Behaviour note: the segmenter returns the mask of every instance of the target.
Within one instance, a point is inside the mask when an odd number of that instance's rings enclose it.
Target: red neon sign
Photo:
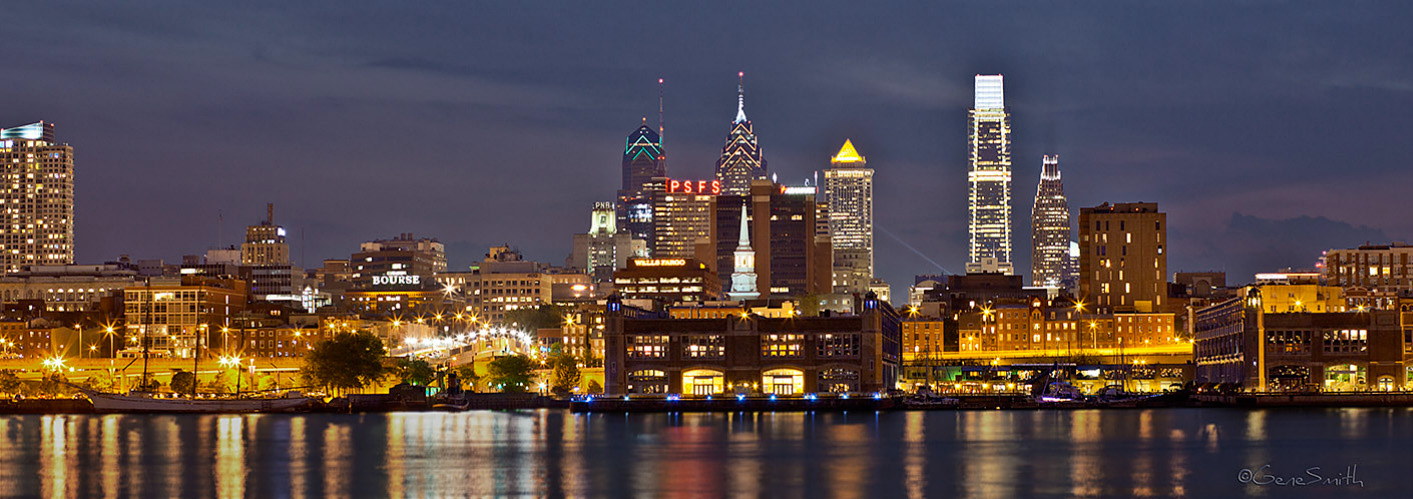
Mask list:
[[[669,193],[692,194],[704,194],[719,195],[721,191],[721,184],[719,180],[698,180],[694,181],[690,180],[685,180],[669,179],[667,183],[667,190]]]

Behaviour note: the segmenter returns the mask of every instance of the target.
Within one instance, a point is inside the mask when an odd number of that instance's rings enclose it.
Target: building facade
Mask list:
[[[711,239],[711,211],[714,197],[721,194],[721,183],[717,180],[686,180],[661,178],[666,187],[664,192],[654,197],[653,208],[654,239],[651,254],[654,258],[694,258],[710,262],[711,256],[699,257],[696,253],[698,245]]]
[[[1167,270],[1167,233],[1166,214],[1159,211],[1156,203],[1105,203],[1101,206],[1082,209],[1079,220],[1081,253],[1080,260],[1080,297],[1089,301],[1101,311],[1122,312],[1151,312],[1162,308],[1168,293],[1166,278]]]
[[[749,192],[752,181],[766,178],[767,165],[753,130],[752,122],[748,120],[744,111],[744,102],[743,81],[738,86],[738,111],[716,167],[716,180],[720,181],[722,193],[732,195],[745,195]],[[743,72],[739,76],[743,78]]]
[[[1058,156],[1043,156],[1042,170],[1033,207],[1031,221],[1032,257],[1032,286],[1054,288],[1060,288],[1069,277],[1066,273],[1071,269],[1069,249],[1072,231],[1068,204],[1062,186]]]
[[[0,190],[0,210],[7,220],[0,228],[0,269],[7,273],[16,272],[29,265],[69,265],[74,261],[74,167],[72,146],[56,142],[53,123],[40,122],[0,130],[0,171],[5,185]]]
[[[223,345],[210,340],[220,337],[222,327],[230,328],[235,317],[247,308],[249,286],[242,280],[213,278],[192,275],[179,278],[153,278],[141,285],[125,288],[125,317],[127,345],[119,354],[125,357],[141,357],[145,349],[154,357],[190,358],[199,351],[205,357],[211,348]]]
[[[983,258],[995,258],[1007,275],[1013,273],[1011,254],[1011,144],[1009,114],[1004,105],[1003,80],[1002,75],[976,75],[975,80],[974,106],[969,112],[968,230],[969,234],[969,262],[981,262]]]
[[[1326,284],[1348,288],[1352,307],[1362,306],[1371,309],[1391,309],[1397,301],[1398,294],[1413,291],[1413,266],[1409,265],[1413,257],[1413,245],[1397,242],[1387,245],[1366,245],[1348,249],[1335,249],[1325,252],[1323,274]]]
[[[742,205],[747,207],[750,246],[754,253],[754,264],[760,298],[796,296],[806,294],[827,294],[831,292],[832,251],[829,237],[819,235],[815,218],[818,212],[813,188],[786,188],[765,179],[752,182],[750,196],[721,195],[715,198],[712,223],[716,262],[715,267],[723,286],[728,286],[736,269],[734,259],[740,240]],[[699,250],[699,254],[710,250]]]
[[[826,170],[824,188],[828,206],[828,230],[833,252],[833,291],[837,293],[866,293],[870,281],[875,274],[874,259],[873,203],[873,169],[867,167],[866,159],[857,152],[850,140],[846,141],[837,154],[831,158],[830,168]]]
[[[616,272],[614,276],[615,291],[624,301],[649,300],[668,305],[684,302],[700,302],[720,299],[722,287],[717,275],[705,263],[689,258],[635,258],[630,260],[627,268]]]
[[[630,258],[647,256],[646,241],[632,238],[630,234],[617,228],[613,202],[596,202],[591,214],[591,225],[588,232],[574,235],[570,266],[581,269],[592,277],[595,282],[612,282],[614,271],[626,267]]]
[[[901,356],[899,316],[888,305],[868,295],[860,315],[848,317],[814,317],[768,318],[752,315],[712,319],[626,319],[615,296],[609,300],[605,317],[605,393],[611,395],[650,393],[708,396],[738,393],[795,396],[819,392],[878,392],[893,388],[897,382]]]
[[[430,284],[436,274],[446,271],[447,266],[444,245],[435,239],[422,238],[417,240],[412,233],[404,233],[393,239],[369,241],[361,244],[359,252],[352,254],[349,261],[352,270],[351,281],[354,288],[366,288],[389,285],[419,285]]]

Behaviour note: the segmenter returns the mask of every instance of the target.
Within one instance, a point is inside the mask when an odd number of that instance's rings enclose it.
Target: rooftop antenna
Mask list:
[[[660,77],[658,81],[659,87],[659,146],[662,146],[664,139],[664,108],[663,104],[664,100],[664,78]]]

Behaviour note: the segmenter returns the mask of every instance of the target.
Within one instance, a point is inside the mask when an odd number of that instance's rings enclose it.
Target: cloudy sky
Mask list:
[[[746,72],[746,107],[771,168],[783,182],[798,183],[820,168],[848,137],[876,170],[879,273],[901,294],[916,273],[959,272],[965,260],[966,116],[974,74],[1002,73],[1013,121],[1016,268],[1029,270],[1029,214],[1043,154],[1059,154],[1072,210],[1105,202],[1154,201],[1170,216],[1170,271],[1223,270],[1238,284],[1260,271],[1313,265],[1321,249],[1412,238],[1413,151],[1413,7],[1398,2],[1109,4],[1084,10],[1033,3],[722,2],[687,6],[671,2],[337,2],[112,2],[28,2],[6,8],[4,69],[0,74],[0,127],[49,120],[76,154],[78,261],[110,261],[120,254],[171,260],[237,241],[244,225],[263,219],[265,203],[275,202],[277,222],[289,228],[296,258],[312,268],[323,258],[347,257],[361,241],[409,232],[445,241],[452,267],[465,268],[494,244],[516,244],[532,259],[559,263],[570,253],[571,233],[587,230],[592,202],[610,199],[618,186],[623,137],[656,113],[657,77],[666,78],[668,174],[681,178],[708,178],[735,113],[736,72]]]

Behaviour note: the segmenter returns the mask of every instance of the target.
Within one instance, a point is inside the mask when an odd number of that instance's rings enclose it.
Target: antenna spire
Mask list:
[[[738,113],[735,122],[739,123],[747,121],[747,120],[744,110],[744,97],[743,82],[744,72],[738,72]]]
[[[664,79],[660,77],[658,81],[659,87],[659,146],[661,147],[663,143],[664,127]]]

